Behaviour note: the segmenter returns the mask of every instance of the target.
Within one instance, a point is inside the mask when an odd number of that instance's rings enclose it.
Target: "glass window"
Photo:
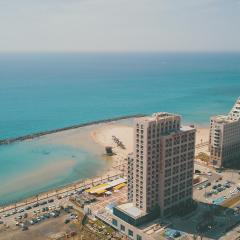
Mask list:
[[[121,227],[121,231],[125,231],[125,226],[123,225],[121,225],[120,229]]]
[[[132,237],[133,237],[133,231],[129,229],[128,231],[128,235]]]
[[[112,219],[112,224],[116,226],[118,225],[117,220],[116,219]]]
[[[138,235],[137,236],[137,240],[142,240],[142,237]]]

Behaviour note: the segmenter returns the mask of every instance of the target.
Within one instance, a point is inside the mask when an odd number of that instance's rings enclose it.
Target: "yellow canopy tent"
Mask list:
[[[115,190],[118,190],[124,187],[125,185],[126,187],[126,183],[122,183],[112,188]]]

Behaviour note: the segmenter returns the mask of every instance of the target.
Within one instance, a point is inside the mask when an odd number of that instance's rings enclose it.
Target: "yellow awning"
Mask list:
[[[105,193],[107,190],[102,189],[97,191],[94,193],[98,195]]]
[[[126,187],[126,183],[122,183],[118,185],[113,188],[114,190],[118,190],[124,187],[125,185]]]
[[[85,191],[85,192],[94,194],[95,193],[98,191],[103,189],[104,190],[110,186],[106,183],[105,184],[101,184],[91,188]]]

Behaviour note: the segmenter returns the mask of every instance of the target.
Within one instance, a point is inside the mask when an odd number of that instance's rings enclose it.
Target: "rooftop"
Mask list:
[[[236,102],[231,111],[228,115],[228,116],[231,120],[235,120],[236,121],[240,119],[240,97],[239,97]]]
[[[193,130],[196,128],[193,126],[181,126],[180,129],[180,131],[184,132],[187,131]]]
[[[239,97],[231,110],[228,115],[220,115],[212,117],[212,119],[221,124],[229,123],[239,121],[240,119],[240,97]]]
[[[234,119],[229,118],[229,116],[227,115],[217,115],[219,116],[215,116],[211,118],[211,119],[220,124],[224,124],[236,122],[236,120]]]
[[[141,217],[142,216],[146,215],[146,213],[142,210],[136,207],[135,207],[133,203],[124,203],[126,204],[119,205],[116,207],[120,210],[124,212],[128,215],[136,219],[137,218]]]
[[[151,121],[166,120],[172,118],[176,118],[180,119],[181,117],[181,116],[176,114],[165,112],[158,112],[153,114],[151,115],[153,116],[147,116],[139,118],[137,119],[140,119],[144,121]]]

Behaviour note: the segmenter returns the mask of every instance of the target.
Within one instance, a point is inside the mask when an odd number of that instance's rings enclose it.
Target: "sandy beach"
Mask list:
[[[133,127],[116,124],[109,123],[107,126],[104,126],[97,129],[91,132],[91,135],[95,142],[99,144],[104,147],[109,146],[113,147],[114,152],[118,155],[123,155],[121,156],[126,157],[128,153],[132,152],[133,150]],[[198,126],[200,127],[196,127],[196,145],[204,145],[196,149],[196,154],[199,152],[208,152],[208,148],[206,144],[209,140],[209,128]],[[116,136],[117,138],[121,140],[126,147],[126,149],[124,150],[116,146],[116,145],[112,139],[112,136]]]
[[[36,194],[38,188],[47,193],[52,191],[51,188],[57,188],[64,185],[74,184],[91,178],[105,178],[119,174],[124,171],[123,166],[124,160],[131,148],[131,140],[127,140],[129,136],[130,127],[123,125],[129,121],[116,121],[109,123],[102,123],[75,129],[68,130],[44,136],[31,140],[20,142],[16,144],[16,151],[24,146],[24,152],[31,154],[32,161],[37,161],[39,164],[30,171],[21,172],[3,183],[0,187],[1,204],[5,204],[5,199],[12,199],[12,194],[15,194],[13,200],[18,192],[21,199],[25,192],[28,199],[31,195],[31,191]],[[110,141],[113,134],[119,137],[124,143],[127,149],[114,148],[115,155],[111,157],[106,157],[105,152],[105,145],[111,145]],[[71,176],[66,175],[71,173]],[[48,185],[52,187],[47,188]]]
[[[207,142],[208,144],[209,138],[209,128],[205,127],[202,127],[200,126],[195,129],[197,129],[196,134],[196,146],[197,146],[195,150],[195,155],[199,154],[197,153],[203,152],[207,154],[209,154],[208,146]]]
[[[209,141],[209,128],[205,127],[199,127],[201,126],[197,127],[196,128],[196,145],[199,144]]]
[[[53,144],[63,146],[67,146],[75,148],[81,148],[93,153],[100,159],[97,161],[108,161],[108,167],[104,168],[106,169],[91,177],[104,178],[125,172],[126,174],[126,158],[128,154],[133,151],[133,127],[129,123],[118,121],[105,123],[89,126],[82,128],[70,130],[52,134],[48,136],[42,137],[33,141],[38,141],[42,144]],[[58,172],[58,174],[75,167],[75,159],[67,159],[61,158],[56,162],[43,167],[18,179],[18,183],[26,188],[34,184],[38,184],[41,179],[52,181]],[[200,152],[204,152],[208,153],[208,148],[207,143],[209,136],[209,128],[198,126],[196,134],[196,145],[201,145],[196,150],[196,155]],[[115,155],[106,158],[105,151],[105,146],[111,146]],[[113,140],[113,136],[117,137],[124,145],[126,149],[123,149],[116,144]],[[11,186],[4,184],[1,188],[13,190]],[[79,180],[82,178],[79,175]]]

